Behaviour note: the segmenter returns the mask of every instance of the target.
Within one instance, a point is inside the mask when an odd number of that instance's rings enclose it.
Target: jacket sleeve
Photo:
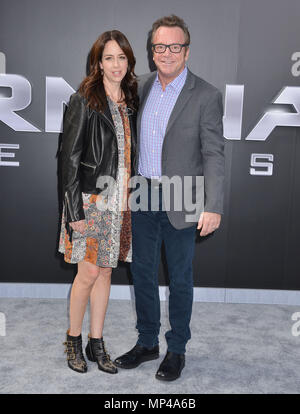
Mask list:
[[[65,112],[63,122],[63,129],[61,149],[61,162],[62,184],[63,198],[65,209],[65,219],[66,223],[77,221],[85,219],[83,208],[79,171],[81,156],[82,153],[87,126],[87,110],[83,99],[77,92],[71,95],[68,107]]]
[[[201,119],[200,133],[204,175],[204,190],[205,194],[204,207],[204,211],[222,214],[223,212],[224,184],[225,167],[224,150],[223,123],[222,121],[223,115],[222,95],[217,89],[209,99],[203,111]]]

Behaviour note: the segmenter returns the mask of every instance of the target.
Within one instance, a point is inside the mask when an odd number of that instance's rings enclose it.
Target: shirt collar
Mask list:
[[[171,87],[170,86],[176,90],[177,92],[181,90],[185,82],[187,75],[187,67],[185,66],[184,70],[170,83],[166,86],[169,87]],[[155,83],[159,84],[161,86],[158,76],[158,72],[157,72],[155,80]]]

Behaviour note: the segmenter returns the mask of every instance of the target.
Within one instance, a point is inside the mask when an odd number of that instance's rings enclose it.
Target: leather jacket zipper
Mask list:
[[[72,226],[71,228],[70,223],[66,222],[65,225],[67,233],[69,237],[69,240],[72,244],[72,239],[73,231]],[[66,208],[66,203],[69,211],[69,216],[71,216],[71,212],[70,205],[68,197],[67,192],[65,192],[65,210]],[[68,212],[66,211],[65,213],[67,219]]]
[[[65,204],[67,204],[68,210],[69,215],[72,220],[72,218],[71,207],[67,192],[65,192]]]
[[[93,168],[94,170],[98,167],[84,162],[82,160],[80,163],[90,168]]]
[[[116,158],[116,163],[118,167],[118,141],[117,136],[115,131],[115,127],[111,122],[107,116],[102,112],[100,113],[102,114],[98,114],[103,117],[106,122],[111,126],[112,130],[113,133],[115,138],[117,147]]]

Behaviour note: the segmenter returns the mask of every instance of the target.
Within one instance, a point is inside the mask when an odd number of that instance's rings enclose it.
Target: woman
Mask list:
[[[79,373],[87,372],[87,365],[83,355],[81,332],[83,319],[87,304],[90,298],[90,332],[86,349],[87,359],[97,362],[99,370],[111,373],[117,373],[117,369],[106,350],[103,339],[103,328],[110,290],[112,268],[117,267],[118,260],[131,262],[131,223],[130,210],[124,207],[128,194],[128,181],[133,170],[136,132],[135,127],[136,112],[138,104],[136,77],[134,73],[135,59],[129,42],[121,32],[114,30],[102,34],[94,44],[90,52],[89,74],[82,82],[78,91],[72,95],[64,117],[62,143],[60,155],[64,206],[63,209],[59,250],[64,255],[65,262],[78,264],[77,274],[73,282],[70,299],[70,326],[67,332],[66,347],[68,366]],[[99,177],[110,176],[115,180],[108,195],[104,196],[99,189]]]

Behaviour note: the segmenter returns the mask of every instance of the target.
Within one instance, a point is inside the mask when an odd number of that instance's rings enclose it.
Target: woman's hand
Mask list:
[[[69,224],[73,230],[82,233],[80,234],[84,234],[85,230],[85,220],[79,220],[81,221],[71,222]]]

